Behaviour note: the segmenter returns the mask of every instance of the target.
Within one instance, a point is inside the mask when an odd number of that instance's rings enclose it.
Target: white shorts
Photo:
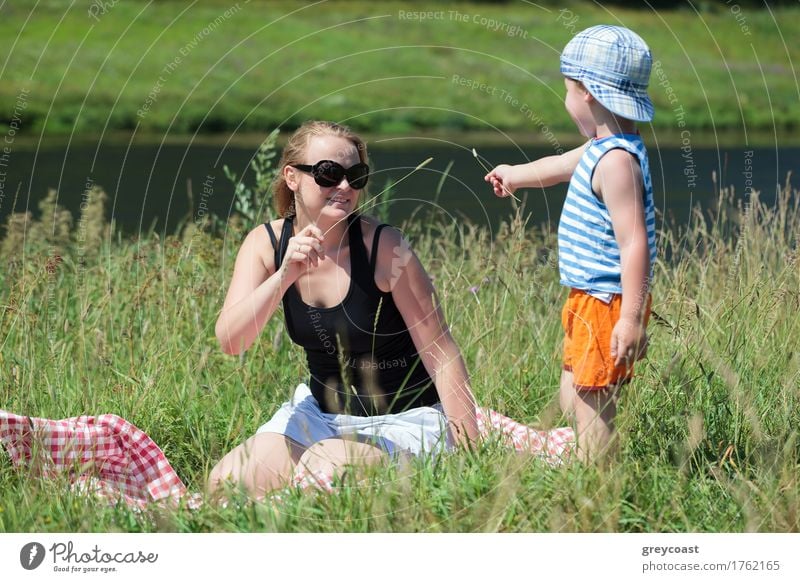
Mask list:
[[[392,456],[407,453],[416,456],[428,453],[436,454],[452,447],[452,442],[448,435],[446,418],[440,405],[414,408],[400,413],[374,416],[359,416],[323,413],[306,384],[301,383],[297,387],[291,400],[284,403],[271,419],[259,428],[256,433],[277,433],[287,436],[306,448],[319,441],[332,438],[350,438],[378,446]]]

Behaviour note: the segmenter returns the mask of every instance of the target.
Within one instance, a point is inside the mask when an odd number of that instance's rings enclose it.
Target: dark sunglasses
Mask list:
[[[329,160],[323,160],[311,165],[298,164],[291,167],[311,174],[317,184],[323,187],[332,187],[338,185],[341,181],[343,177],[346,177],[349,184],[352,188],[358,190],[362,189],[366,186],[369,176],[369,166],[364,163],[358,163],[346,169],[337,162]]]

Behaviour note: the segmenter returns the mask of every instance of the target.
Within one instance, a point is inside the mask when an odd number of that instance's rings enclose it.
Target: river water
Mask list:
[[[86,184],[100,184],[107,190],[111,203],[108,211],[123,232],[133,234],[153,228],[162,233],[172,233],[181,221],[196,219],[201,206],[223,217],[231,213],[234,187],[221,170],[226,163],[238,176],[246,170],[258,144],[226,144],[221,140],[139,143],[124,139],[98,141],[85,139],[71,144],[51,142],[39,147],[33,142],[17,142],[6,157],[0,180],[0,221],[13,210],[36,209],[37,203],[51,187],[59,191],[59,202],[77,217]],[[370,155],[374,171],[369,188],[377,204],[387,210],[391,221],[399,224],[422,206],[430,215],[448,221],[471,221],[494,229],[512,210],[510,199],[497,199],[483,180],[485,170],[471,152],[476,140],[464,137],[377,138],[370,140]],[[694,204],[712,207],[718,186],[732,186],[743,200],[752,189],[761,191],[762,200],[773,201],[778,184],[784,184],[790,171],[796,176],[800,170],[800,147],[751,147],[734,140],[727,146],[698,146],[680,139],[667,146],[655,146],[647,140],[657,208],[669,219],[685,223]],[[517,192],[525,201],[531,224],[557,224],[567,185],[544,189],[534,189]],[[555,153],[553,146],[502,144],[495,143],[475,147],[484,165],[524,162]],[[388,181],[405,179],[392,190],[391,197],[381,193]],[[190,207],[187,186],[190,179],[195,203]],[[431,156],[433,160],[415,173],[414,168]]]

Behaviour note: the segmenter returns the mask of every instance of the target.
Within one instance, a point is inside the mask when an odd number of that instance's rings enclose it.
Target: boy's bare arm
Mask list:
[[[625,362],[632,363],[646,346],[646,333],[643,319],[649,291],[650,255],[645,221],[642,172],[637,159],[625,150],[616,149],[609,152],[597,163],[592,183],[594,188],[608,209],[621,257],[622,299],[620,319],[612,333],[611,353],[616,359],[617,365]]]
[[[534,187],[546,187],[559,183],[569,181],[588,144],[582,145],[562,154],[544,157],[529,163],[511,166],[505,164],[497,166],[485,176],[485,180],[491,184],[496,195],[503,197],[508,196],[519,188]]]

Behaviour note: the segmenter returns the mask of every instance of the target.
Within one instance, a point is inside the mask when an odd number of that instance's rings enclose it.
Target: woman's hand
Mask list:
[[[324,236],[321,230],[316,225],[307,225],[294,236],[289,239],[285,256],[281,268],[286,274],[290,281],[296,280],[300,274],[311,267],[317,267],[320,261],[326,257],[322,244]]]

